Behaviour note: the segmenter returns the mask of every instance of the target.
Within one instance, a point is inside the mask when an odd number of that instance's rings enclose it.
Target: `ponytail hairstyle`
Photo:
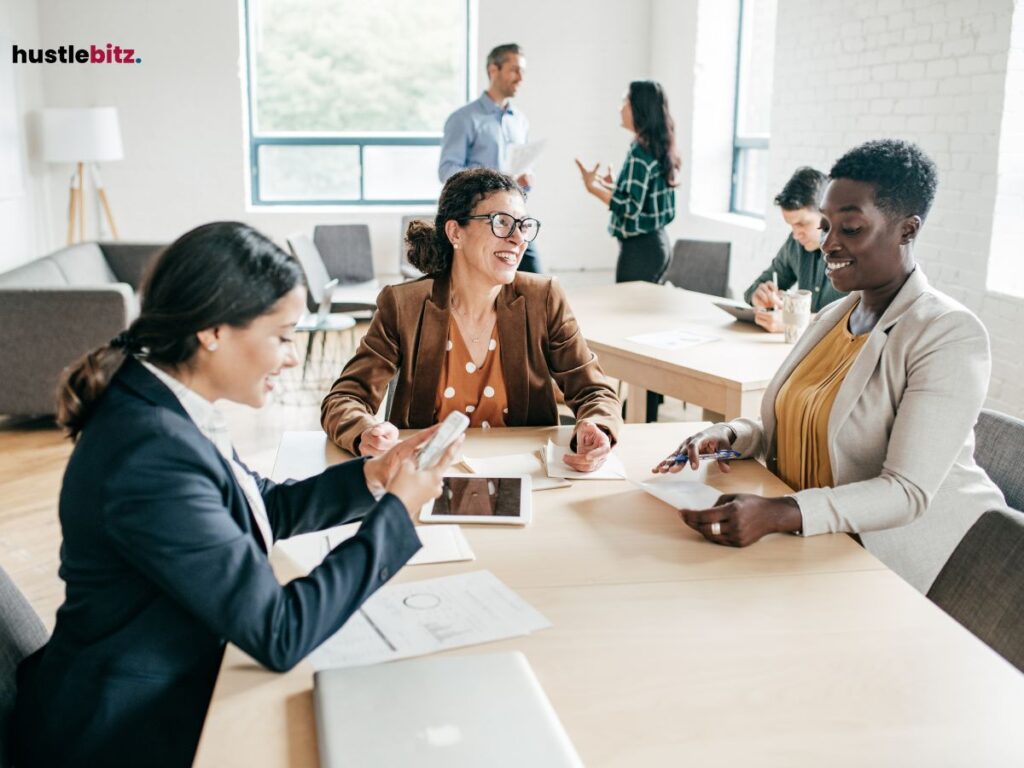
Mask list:
[[[440,195],[437,214],[433,225],[421,220],[413,220],[407,228],[405,238],[407,259],[416,268],[429,275],[450,271],[454,253],[452,245],[445,232],[445,222],[452,220],[463,223],[479,202],[496,192],[517,192],[525,200],[526,194],[511,177],[496,170],[481,167],[464,170],[452,175],[445,184]]]
[[[76,440],[115,375],[128,356],[137,356],[152,363],[173,367],[189,363],[198,348],[197,332],[222,324],[242,328],[256,318],[269,312],[280,298],[305,281],[299,264],[278,246],[248,225],[235,222],[217,222],[199,226],[178,238],[160,254],[147,274],[141,293],[141,312],[129,328],[106,344],[86,354],[64,371],[57,393],[57,423],[65,429],[70,439]]]
[[[628,94],[634,128],[639,142],[657,161],[666,182],[669,186],[676,186],[678,182],[676,175],[682,164],[675,145],[674,124],[662,87],[655,81],[647,80],[630,82]]]

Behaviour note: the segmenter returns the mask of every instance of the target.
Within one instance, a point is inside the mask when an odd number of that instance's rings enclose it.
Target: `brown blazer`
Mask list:
[[[322,425],[329,438],[342,448],[356,454],[361,433],[378,422],[375,417],[392,377],[398,377],[389,421],[400,428],[424,428],[436,423],[435,403],[450,319],[448,273],[444,273],[384,288],[376,300],[378,309],[361,344],[322,403]],[[559,423],[552,379],[557,384],[578,419],[588,419],[603,428],[615,443],[621,423],[621,405],[582,336],[560,284],[553,278],[518,272],[514,281],[502,288],[497,300],[497,321],[502,369],[508,396],[507,426],[545,426]]]

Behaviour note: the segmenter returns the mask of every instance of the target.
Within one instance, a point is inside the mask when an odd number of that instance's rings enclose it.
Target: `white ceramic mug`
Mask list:
[[[808,290],[798,290],[796,291],[788,291],[783,293],[783,321],[786,343],[795,343],[806,328],[810,321],[812,292]]]

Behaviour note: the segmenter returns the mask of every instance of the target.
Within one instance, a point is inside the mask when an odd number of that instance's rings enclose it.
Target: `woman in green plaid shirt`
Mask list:
[[[608,206],[611,213],[608,231],[621,242],[616,271],[616,282],[641,280],[658,283],[669,265],[671,250],[665,227],[675,216],[675,187],[680,160],[675,147],[674,126],[662,88],[655,81],[633,81],[621,107],[622,126],[635,135],[619,177],[613,182],[610,170],[603,176],[598,175],[598,164],[590,171],[577,159],[577,164],[587,191]]]

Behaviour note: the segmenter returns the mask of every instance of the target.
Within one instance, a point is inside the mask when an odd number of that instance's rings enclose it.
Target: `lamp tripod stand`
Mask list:
[[[68,245],[85,240],[85,210],[84,187],[85,163],[78,161],[75,172],[71,175],[70,186],[67,239]],[[119,236],[102,180],[98,164],[91,163],[91,173],[94,187],[101,207],[110,229],[113,239],[118,240]],[[76,241],[75,236],[76,222],[78,231]]]

